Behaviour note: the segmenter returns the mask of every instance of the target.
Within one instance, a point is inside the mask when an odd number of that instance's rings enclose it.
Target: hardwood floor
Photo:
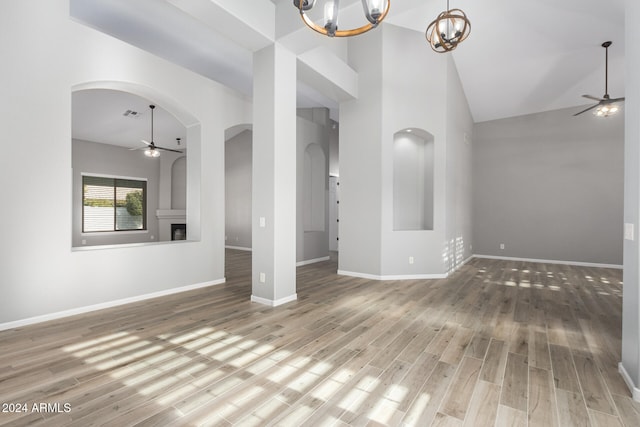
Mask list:
[[[336,264],[330,261],[298,268],[297,301],[273,309],[250,302],[250,253],[228,250],[226,284],[0,333],[0,405],[0,425],[84,426],[188,426],[192,425],[277,426],[324,425],[383,426],[640,426],[640,404],[634,402],[616,368],[620,358],[622,273],[618,270],[474,259],[446,280],[377,281],[335,275]]]

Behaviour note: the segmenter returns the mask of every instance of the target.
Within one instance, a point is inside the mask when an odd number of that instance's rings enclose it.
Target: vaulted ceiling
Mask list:
[[[611,40],[613,44],[609,51],[609,91],[613,97],[624,96],[624,0],[526,0],[451,0],[450,7],[464,9],[472,24],[471,36],[452,53],[475,121],[479,122],[569,107],[579,107],[590,103],[580,96],[587,93],[599,97],[604,94],[604,41]],[[276,39],[303,58],[311,52],[327,54],[330,62],[345,67],[347,60],[347,40],[330,39],[314,33],[303,26],[291,0],[93,0],[71,0],[71,16],[77,20],[251,96],[253,52]],[[393,0],[385,25],[398,25],[416,31],[416,37],[423,38],[426,27],[446,6],[446,0]],[[332,110],[332,117],[336,118],[342,90],[329,90],[305,73],[299,73],[298,106],[326,106]],[[342,0],[340,20],[361,15],[360,0]],[[425,42],[424,55],[438,55]]]

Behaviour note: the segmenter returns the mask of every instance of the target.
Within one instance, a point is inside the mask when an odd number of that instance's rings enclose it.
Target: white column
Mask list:
[[[622,320],[622,357],[619,368],[636,401],[640,401],[640,278],[639,270],[640,254],[638,243],[640,222],[640,124],[637,119],[640,114],[640,80],[638,76],[640,72],[640,30],[637,25],[640,15],[640,4],[635,0],[626,0],[625,49],[626,75],[625,93],[626,101],[624,106],[625,116],[625,166],[624,221],[627,227],[634,226],[633,240],[624,239],[623,307]]]
[[[296,56],[282,46],[276,43],[254,53],[253,132],[252,220],[252,301],[274,306],[282,304],[296,299],[296,115]]]

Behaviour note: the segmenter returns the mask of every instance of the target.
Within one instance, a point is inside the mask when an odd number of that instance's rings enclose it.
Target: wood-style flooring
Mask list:
[[[227,255],[227,284],[215,286],[0,333],[0,410],[0,425],[77,426],[188,426],[195,425],[246,426],[385,426],[640,426],[640,404],[634,402],[616,367],[621,357],[621,270],[481,259],[473,259],[446,280],[375,281],[335,275],[336,263],[330,261],[298,268],[296,301],[273,309],[250,301],[250,253],[228,250]]]

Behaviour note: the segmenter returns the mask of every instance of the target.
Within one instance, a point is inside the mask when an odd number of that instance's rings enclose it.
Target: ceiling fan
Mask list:
[[[612,43],[611,41],[605,41],[602,45],[605,49],[605,95],[601,98],[589,95],[581,95],[584,97],[598,102],[598,103],[573,115],[576,116],[596,108],[595,115],[601,117],[607,117],[618,112],[620,108],[616,103],[626,100],[623,97],[611,99],[608,93],[608,49]]]
[[[155,145],[154,140],[154,113],[155,105],[150,105],[149,107],[151,110],[151,140],[150,142],[143,139],[141,141],[146,145],[145,156],[152,157],[159,157],[161,153],[157,150],[162,150],[170,152],[183,153],[183,151],[167,148],[162,147]],[[139,148],[133,148],[130,150],[137,150],[141,149],[145,147]]]

